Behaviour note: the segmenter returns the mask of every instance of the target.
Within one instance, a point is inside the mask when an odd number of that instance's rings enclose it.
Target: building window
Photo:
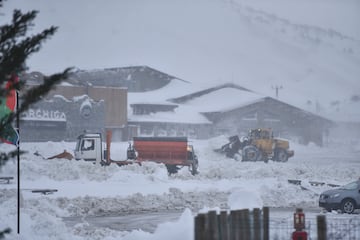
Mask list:
[[[94,150],[95,140],[93,139],[84,139],[81,146],[81,150],[83,151],[87,151]]]

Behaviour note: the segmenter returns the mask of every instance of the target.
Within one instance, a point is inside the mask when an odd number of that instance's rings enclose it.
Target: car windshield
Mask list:
[[[348,184],[347,184],[341,187],[341,189],[349,190],[353,190],[357,188],[358,186],[358,182],[353,182]]]

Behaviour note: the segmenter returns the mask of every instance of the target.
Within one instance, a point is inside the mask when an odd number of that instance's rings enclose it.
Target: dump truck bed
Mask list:
[[[169,164],[174,165],[183,165],[187,166],[190,165],[190,161],[188,161],[187,144],[187,137],[133,137],[133,144],[134,148],[137,152],[137,161],[151,161],[159,163]]]

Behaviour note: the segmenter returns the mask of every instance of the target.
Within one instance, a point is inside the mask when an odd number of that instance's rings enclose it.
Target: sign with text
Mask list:
[[[51,128],[55,130],[56,129],[66,129],[66,115],[64,112],[56,110],[50,110],[38,108],[36,109],[30,109],[22,114],[21,119],[21,127],[40,128]]]
[[[56,110],[36,109],[29,109],[29,110],[23,113],[21,117],[22,120],[43,121],[62,121],[66,122],[66,114],[63,112]]]

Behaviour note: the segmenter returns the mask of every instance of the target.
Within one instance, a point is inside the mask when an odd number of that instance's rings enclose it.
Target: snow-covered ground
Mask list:
[[[102,167],[88,162],[62,159],[45,160],[49,157],[66,149],[71,152],[76,143],[68,142],[22,143],[21,149],[27,151],[21,158],[21,236],[16,236],[17,220],[17,196],[16,187],[17,165],[16,161],[10,161],[1,169],[0,176],[15,176],[15,181],[0,185],[1,199],[0,229],[11,226],[13,233],[10,238],[15,237],[22,239],[174,239],[193,239],[193,217],[199,212],[208,209],[237,209],[267,206],[273,207],[315,209],[320,215],[321,209],[317,207],[319,193],[331,187],[327,186],[311,186],[307,181],[317,181],[342,185],[358,178],[360,166],[360,143],[350,146],[331,146],[320,148],[313,145],[305,146],[291,143],[291,148],[295,150],[295,156],[285,163],[241,162],[229,159],[213,151],[226,140],[225,136],[208,140],[192,140],[200,160],[199,174],[193,177],[187,169],[183,169],[177,174],[168,177],[166,169],[163,165],[153,163],[120,167],[113,165]],[[95,227],[84,220],[68,227],[63,217],[78,217],[112,215],[122,216],[137,213],[175,211],[184,211],[179,220],[160,224],[153,234],[142,230],[124,231],[117,231],[110,227]],[[112,146],[112,159],[124,159],[127,142],[114,142]],[[31,192],[32,189],[55,189],[59,191],[49,195],[41,195]],[[299,179],[308,190],[302,190],[299,186],[288,183],[288,179]],[[12,146],[2,144],[2,149],[11,150]]]
[[[282,86],[279,95],[280,100],[335,120],[360,121],[360,87],[359,83],[360,43],[359,20],[360,4],[358,0],[191,0],[115,1],[83,1],[13,0],[6,1],[0,10],[1,21],[9,19],[13,9],[31,10],[36,9],[40,11],[33,30],[39,32],[50,25],[60,26],[58,33],[44,45],[40,52],[32,56],[27,63],[31,71],[40,71],[47,74],[59,71],[69,66],[87,70],[134,65],[146,65],[190,82],[193,91],[229,82],[248,88],[262,95],[275,97],[275,86]],[[360,140],[332,139],[327,146],[320,148],[313,145],[304,146],[291,142],[291,148],[295,150],[295,156],[285,163],[240,162],[227,158],[212,151],[226,141],[225,136],[214,139],[191,141],[198,153],[200,162],[200,175],[193,176],[185,169],[169,177],[164,166],[151,163],[142,166],[132,165],[121,167],[114,166],[102,167],[86,162],[61,159],[45,160],[35,152],[47,157],[75,148],[74,142],[21,143],[21,149],[28,152],[21,156],[21,236],[16,235],[17,223],[16,160],[10,161],[1,169],[0,176],[12,176],[16,179],[9,184],[0,184],[0,230],[10,226],[13,231],[9,239],[170,239],[192,239],[193,229],[193,214],[210,208],[223,209],[262,206],[317,209],[318,194],[330,186],[311,187],[307,181],[317,181],[342,185],[360,177]],[[184,212],[176,222],[167,222],[158,226],[153,234],[141,230],[119,231],[112,228],[94,227],[85,221],[69,226],[64,222],[64,217],[83,217],[97,215],[121,215],[172,210]],[[112,149],[113,159],[124,159],[127,143],[114,143]],[[44,196],[29,191],[38,188],[58,189],[56,193]],[[129,95],[129,101],[149,101],[148,95]],[[309,190],[302,190],[299,186],[288,183],[287,179],[299,179]],[[12,146],[1,144],[1,151],[9,151]],[[189,93],[177,85],[176,91]],[[194,115],[191,120],[204,121]],[[173,97],[173,89],[165,95]],[[328,216],[339,215],[328,212]]]

